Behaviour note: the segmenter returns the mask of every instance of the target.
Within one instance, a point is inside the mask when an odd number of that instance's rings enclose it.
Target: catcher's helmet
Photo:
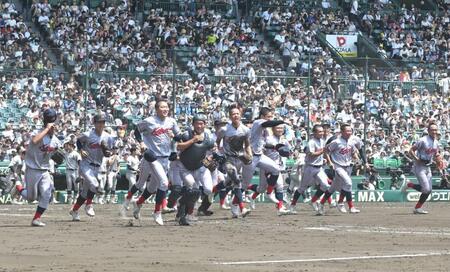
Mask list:
[[[43,114],[43,122],[46,124],[50,123],[54,123],[55,122],[57,118],[57,114],[55,110],[51,108],[49,108],[45,110]]]

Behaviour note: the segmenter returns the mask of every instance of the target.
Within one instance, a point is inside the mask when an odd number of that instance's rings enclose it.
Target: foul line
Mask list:
[[[242,265],[263,264],[286,263],[296,263],[319,262],[342,261],[360,260],[379,259],[407,258],[414,257],[420,257],[439,256],[450,255],[450,252],[443,252],[439,253],[437,252],[431,253],[408,254],[394,255],[387,255],[365,256],[342,257],[328,258],[304,259],[283,260],[261,261],[251,261],[229,262],[221,262],[215,263],[221,265]]]
[[[302,229],[309,230],[327,231],[332,232],[337,231],[367,233],[393,234],[400,234],[423,235],[427,235],[446,236],[450,236],[450,233],[442,230],[432,231],[415,231],[395,229],[383,228],[371,228],[355,226],[350,227],[346,226],[329,226],[325,227],[306,227]]]

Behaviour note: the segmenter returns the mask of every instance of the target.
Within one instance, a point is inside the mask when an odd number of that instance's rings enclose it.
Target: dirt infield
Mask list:
[[[341,214],[335,209],[329,211],[325,217],[314,216],[309,206],[302,205],[298,215],[279,217],[274,213],[274,207],[269,204],[261,204],[246,219],[231,219],[229,212],[218,210],[217,204],[212,205],[215,213],[212,217],[202,218],[192,227],[180,227],[175,224],[172,215],[166,215],[165,227],[156,226],[150,218],[152,204],[143,209],[144,220],[135,222],[133,227],[128,226],[129,220],[118,218],[118,205],[96,206],[97,217],[91,220],[83,213],[81,222],[71,222],[68,213],[69,205],[53,205],[43,219],[48,225],[44,228],[33,228],[29,226],[35,206],[27,205],[18,206],[10,205],[0,205],[0,271],[196,271],[450,271],[450,205],[446,203],[431,203],[427,205],[430,215],[412,215],[412,204],[395,203],[359,203],[362,213],[357,215]]]

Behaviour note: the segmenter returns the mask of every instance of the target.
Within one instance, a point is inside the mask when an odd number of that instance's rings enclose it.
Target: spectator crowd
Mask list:
[[[0,135],[0,161],[9,161],[27,141],[31,131],[42,126],[41,113],[48,107],[54,107],[59,114],[58,135],[66,141],[72,141],[86,128],[91,128],[91,116],[99,109],[107,113],[107,124],[111,133],[120,139],[122,153],[127,153],[135,143],[132,130],[133,123],[154,113],[154,104],[161,97],[175,102],[173,110],[182,128],[189,125],[193,114],[200,112],[208,114],[210,128],[227,118],[226,107],[235,101],[245,105],[244,119],[249,123],[258,116],[259,109],[264,106],[274,108],[278,119],[282,119],[289,125],[286,134],[299,151],[303,149],[310,127],[317,123],[327,123],[335,130],[340,123],[352,123],[355,133],[366,140],[368,154],[374,157],[393,157],[405,152],[423,132],[430,121],[436,122],[440,129],[440,142],[449,158],[450,127],[449,112],[449,79],[446,73],[439,73],[419,67],[387,72],[372,65],[369,70],[369,79],[386,81],[377,85],[369,84],[367,92],[364,86],[364,78],[360,71],[338,64],[327,49],[322,47],[317,40],[317,32],[356,31],[358,26],[340,10],[330,10],[326,1],[324,9],[309,10],[302,8],[257,8],[250,20],[237,21],[201,7],[194,13],[168,14],[162,10],[151,10],[141,24],[129,10],[127,0],[115,7],[101,5],[96,9],[90,9],[85,5],[51,5],[44,1],[36,1],[32,7],[33,21],[39,25],[50,45],[55,47],[59,63],[66,63],[74,69],[69,73],[54,73],[46,52],[39,43],[39,34],[33,34],[12,4],[2,4],[0,26],[2,39],[0,59],[3,67],[35,68],[31,71],[6,74],[0,78],[0,114],[6,124]],[[392,57],[403,55],[388,49],[388,37],[406,43],[411,35],[410,49],[419,46],[429,49],[434,38],[440,46],[446,34],[438,25],[447,23],[445,17],[422,16],[413,8],[405,8],[395,24],[390,16],[379,19],[385,27],[385,51]],[[178,60],[175,68],[181,73],[172,78],[173,58],[181,57],[169,49],[184,50],[190,54],[187,61]],[[432,53],[424,55],[423,62],[446,58],[446,51],[436,45]],[[84,86],[85,64],[86,60],[91,74],[88,91]],[[425,85],[415,81],[438,77],[432,84]],[[312,63],[308,64],[307,54],[312,54]],[[143,72],[131,76],[127,72]],[[416,28],[412,22],[425,26]],[[276,34],[267,37],[268,31]],[[310,68],[310,80],[306,77]]]

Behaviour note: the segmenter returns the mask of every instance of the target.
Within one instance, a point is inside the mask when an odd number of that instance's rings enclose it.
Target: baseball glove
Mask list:
[[[62,149],[58,149],[52,154],[51,158],[55,163],[55,164],[59,165],[63,163],[65,158],[64,151]]]
[[[252,156],[247,155],[249,154],[245,154],[240,156],[239,155],[239,159],[246,165],[250,165],[252,162]]]
[[[110,150],[106,142],[104,141],[101,142],[101,147],[103,155],[106,157],[110,157],[112,154],[112,150]]]
[[[207,157],[205,157],[202,162],[203,166],[207,168],[212,172],[217,168],[218,164],[216,161]]]
[[[445,167],[445,163],[443,157],[439,154],[437,154],[435,158],[436,167],[441,170],[443,170]]]

